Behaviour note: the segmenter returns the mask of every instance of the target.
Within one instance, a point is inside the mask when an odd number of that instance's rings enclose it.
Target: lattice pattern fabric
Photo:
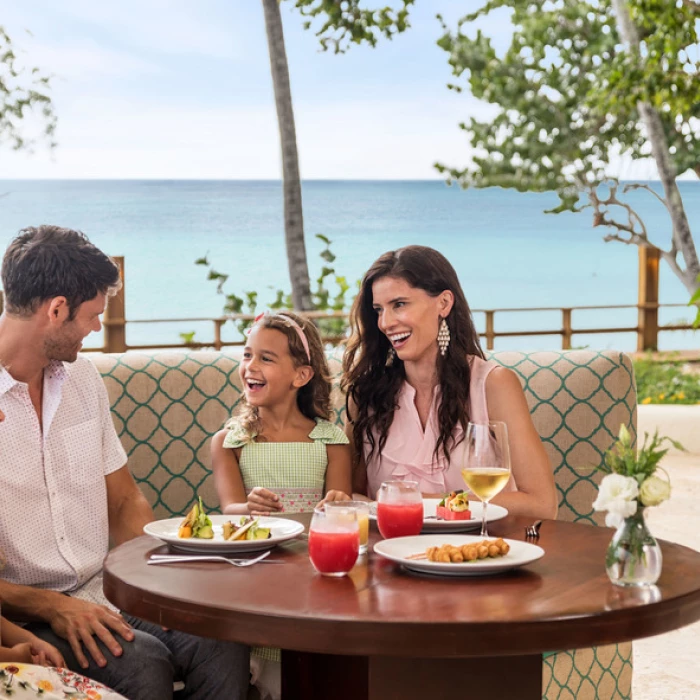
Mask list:
[[[162,351],[116,355],[97,355],[92,358],[106,383],[115,426],[127,452],[131,471],[160,518],[184,514],[197,493],[203,497],[207,508],[215,510],[218,505],[211,472],[209,445],[210,437],[223,426],[243,394],[238,373],[239,349],[219,352]],[[522,382],[534,422],[552,463],[559,496],[559,519],[602,524],[602,516],[591,509],[602,474],[591,469],[613,443],[622,422],[636,437],[636,395],[631,360],[620,352],[567,351],[563,352],[493,352],[488,357],[514,370]],[[545,656],[543,666],[543,697],[548,700],[574,698],[580,699],[621,700],[631,697],[632,644],[622,644],[590,649],[557,652]],[[337,349],[327,358],[334,381],[332,420],[342,426],[345,421],[345,403],[339,388],[342,350]]]
[[[546,655],[543,660],[543,700],[630,700],[632,693],[632,677],[633,673],[632,652],[632,643],[623,643]]]
[[[197,491],[210,509],[216,506],[215,490],[210,476],[209,439],[224,423],[243,394],[238,371],[240,350],[220,352],[198,352],[166,351],[92,356],[107,385],[115,425],[129,457],[130,467],[160,518],[183,513]],[[601,516],[591,511],[601,473],[592,470],[615,439],[621,422],[626,424],[635,436],[636,420],[636,398],[631,361],[622,353],[585,351],[528,353],[494,352],[489,357],[515,371],[521,379],[535,424],[551,460],[560,497],[559,519],[602,524]],[[341,350],[336,350],[328,358],[334,382],[332,419],[340,426],[345,422],[345,404],[339,388]]]

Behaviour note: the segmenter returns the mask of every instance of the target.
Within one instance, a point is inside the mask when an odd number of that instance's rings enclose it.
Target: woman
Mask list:
[[[511,452],[512,476],[508,486],[492,501],[506,507],[510,513],[536,518],[556,518],[557,496],[549,460],[531,419],[522,388],[514,372],[484,359],[469,308],[454,268],[441,253],[424,246],[409,246],[383,254],[365,275],[350,314],[351,335],[343,361],[343,387],[347,391],[348,413],[348,433],[356,453],[354,489],[374,499],[381,482],[392,479],[418,481],[425,496],[436,496],[464,486],[460,471],[467,422],[504,421],[507,425]]]

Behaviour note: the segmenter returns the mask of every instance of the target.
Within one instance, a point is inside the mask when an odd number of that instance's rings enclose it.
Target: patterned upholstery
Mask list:
[[[200,494],[208,508],[216,510],[217,500],[210,467],[209,439],[224,423],[242,395],[238,371],[240,348],[218,352],[196,351],[161,351],[91,356],[107,386],[115,425],[129,456],[130,469],[160,518],[184,514],[196,494]],[[590,469],[611,445],[622,422],[636,435],[636,396],[632,366],[629,358],[618,352],[582,351],[556,352],[493,352],[489,357],[518,373],[536,426],[551,460],[559,493],[559,519],[597,524],[603,522],[591,506],[601,474]],[[623,699],[631,696],[632,656],[631,643],[545,655],[543,667],[543,693],[548,700],[571,698]],[[335,422],[344,424],[345,408],[338,386],[341,350],[335,349],[328,359],[335,381],[334,398]]]

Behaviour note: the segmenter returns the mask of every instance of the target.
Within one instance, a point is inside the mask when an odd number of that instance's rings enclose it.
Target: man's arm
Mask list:
[[[116,633],[129,642],[134,639],[134,634],[127,622],[119,614],[104,606],[98,605],[53,591],[10,583],[0,579],[0,598],[3,604],[3,611],[8,612],[18,620],[36,620],[48,623],[56,634],[69,642],[75,656],[82,668],[88,668],[88,661],[84,651],[86,648],[99,667],[105,667],[107,660],[95,642],[95,636],[99,637],[115,656],[122,655],[122,647],[112,634]]]
[[[126,465],[121,468],[105,476],[107,490],[109,529],[111,538],[115,545],[120,544],[143,534],[143,526],[154,520],[153,512],[146,499],[136,484]]]

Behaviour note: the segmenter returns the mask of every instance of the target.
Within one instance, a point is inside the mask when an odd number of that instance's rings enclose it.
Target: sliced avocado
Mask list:
[[[267,539],[271,537],[271,528],[259,527],[254,531],[254,539],[260,540]]]
[[[213,539],[214,533],[212,527],[208,525],[204,525],[206,526],[201,527],[198,532],[197,537],[201,539]]]

